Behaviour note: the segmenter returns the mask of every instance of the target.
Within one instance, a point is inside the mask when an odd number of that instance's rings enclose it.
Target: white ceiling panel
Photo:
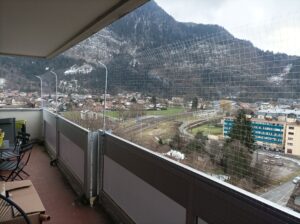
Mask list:
[[[148,0],[0,0],[0,54],[45,57],[52,57],[62,52],[98,31],[146,2]]]

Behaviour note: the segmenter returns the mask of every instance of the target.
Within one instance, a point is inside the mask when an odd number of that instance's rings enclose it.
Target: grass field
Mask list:
[[[203,135],[209,135],[207,134],[216,135],[220,135],[224,132],[223,131],[222,127],[219,127],[212,124],[205,124],[200,126],[199,126],[195,128],[194,128],[191,130],[192,134],[196,135],[199,132],[203,132]]]
[[[74,119],[80,119],[80,112],[78,111],[65,111],[67,112],[62,112],[61,115],[66,118],[71,120]]]
[[[184,108],[176,107],[172,108],[168,108],[167,110],[155,111],[146,111],[146,115],[145,116],[153,115],[154,116],[170,116],[178,114],[184,112]],[[107,116],[115,118],[119,118],[119,112],[117,111],[107,111],[106,113],[106,117]]]
[[[119,112],[117,111],[107,111],[105,112],[106,116],[114,118],[119,118]]]

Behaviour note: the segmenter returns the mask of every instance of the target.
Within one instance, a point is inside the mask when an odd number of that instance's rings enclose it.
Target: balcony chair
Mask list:
[[[31,223],[25,212],[15,203],[7,197],[0,194],[0,224],[3,223],[9,223],[13,222],[15,224],[29,224]],[[10,219],[14,218],[13,219],[13,220]]]
[[[21,179],[23,179],[21,175],[19,174],[21,173],[25,174],[28,177],[31,175],[26,172],[25,170],[24,172],[24,168],[27,166],[30,159],[32,150],[33,149],[33,145],[32,143],[29,143],[21,145],[20,152],[20,156],[21,160],[19,164],[18,168],[15,172],[15,175],[13,177],[13,181],[17,176]]]
[[[14,158],[10,158],[9,160],[3,161],[0,164],[0,170],[6,172],[10,173],[9,174],[5,176],[0,176],[1,179],[5,181],[11,180],[12,181],[16,179],[18,177],[23,180],[23,178],[20,174],[22,173],[26,175],[26,176],[30,176],[24,169],[27,165],[30,159],[33,146],[33,144],[28,144],[24,145],[21,145],[17,146],[15,150],[19,152]]]
[[[26,144],[29,143],[30,139],[30,134],[29,134],[25,132],[18,132],[18,134],[16,138],[17,140],[22,141],[22,144]]]
[[[5,156],[1,162],[0,163],[0,179],[6,181],[10,179],[13,175],[17,169],[21,160],[21,157],[19,153],[21,145],[20,144],[16,144],[16,145],[13,152],[11,151],[7,151],[5,152]],[[3,173],[7,173],[7,175],[3,175]]]

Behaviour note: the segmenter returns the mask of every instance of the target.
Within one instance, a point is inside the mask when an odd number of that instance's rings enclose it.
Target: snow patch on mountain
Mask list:
[[[285,77],[290,71],[293,66],[292,64],[289,64],[284,68],[282,73],[276,76],[271,76],[273,77],[268,78],[268,81],[277,85],[280,85],[283,80],[284,82]]]
[[[113,60],[114,55],[118,55],[120,52],[121,46],[126,45],[126,41],[122,40],[113,32],[107,28],[106,28],[95,34],[89,38],[78,44],[63,54],[69,57],[78,59],[82,59],[89,63],[95,63],[95,59],[101,60],[101,61],[106,63]]]
[[[7,79],[1,78],[0,79],[0,86],[1,88],[5,86],[6,80]]]
[[[74,65],[63,73],[66,75],[83,74],[87,74],[92,72],[94,69],[92,65],[84,63],[86,64],[81,65],[83,66]]]

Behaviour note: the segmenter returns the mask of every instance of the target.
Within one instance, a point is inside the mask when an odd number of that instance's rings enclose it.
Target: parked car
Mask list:
[[[275,160],[270,160],[271,165],[272,164],[275,164]]]
[[[282,161],[280,160],[278,161],[277,161],[276,165],[281,166],[283,166],[284,165]]]
[[[263,161],[264,163],[268,163],[269,161],[269,159],[264,159]]]
[[[298,176],[293,179],[293,183],[296,184],[300,182],[300,176]]]
[[[282,158],[278,155],[276,155],[275,158],[277,159]]]

